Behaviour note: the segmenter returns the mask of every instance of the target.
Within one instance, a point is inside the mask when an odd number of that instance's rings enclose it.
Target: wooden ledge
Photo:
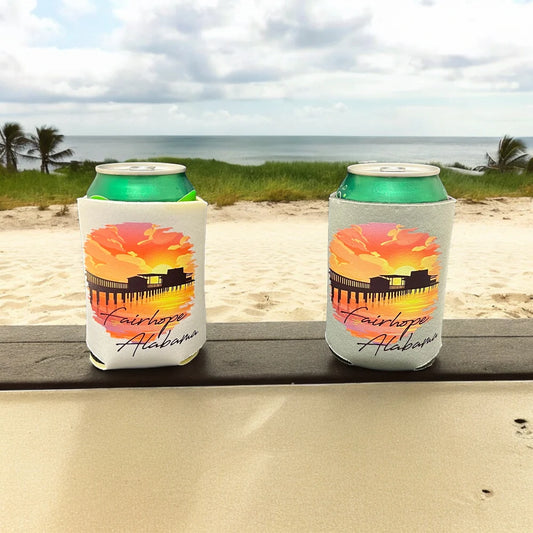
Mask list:
[[[220,323],[208,324],[208,341],[197,357],[185,367],[167,367],[154,369],[101,371],[91,365],[84,340],[85,330],[83,326],[0,326],[0,390],[136,387],[214,386],[229,385],[349,383],[354,382],[427,381],[529,380],[533,379],[533,319],[456,319],[444,321],[443,347],[435,364],[428,369],[417,372],[389,372],[375,371],[344,365],[333,356],[324,340],[325,322]]]

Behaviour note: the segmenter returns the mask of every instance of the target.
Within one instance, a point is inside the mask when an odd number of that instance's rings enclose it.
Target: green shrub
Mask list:
[[[262,165],[237,165],[215,160],[166,158],[156,158],[156,160],[187,165],[187,175],[196,188],[198,195],[210,203],[220,206],[229,205],[242,200],[280,202],[317,199],[327,200],[330,193],[337,189],[346,174],[346,162],[268,162]],[[67,205],[85,194],[95,175],[94,167],[99,163],[91,161],[69,163],[49,176],[36,170],[27,170],[16,173],[0,168],[0,210],[25,205],[47,206],[52,204]],[[471,175],[441,167],[441,177],[449,194],[457,198],[480,199],[501,196],[533,196],[533,174],[524,172],[494,173]]]

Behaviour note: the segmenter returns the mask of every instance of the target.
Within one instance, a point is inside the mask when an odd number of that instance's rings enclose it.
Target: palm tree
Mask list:
[[[41,159],[41,165],[40,169],[42,173],[50,174],[50,166],[55,165],[61,165],[60,161],[75,154],[72,149],[66,149],[57,151],[59,145],[63,142],[64,136],[58,133],[58,128],[43,126],[40,128],[36,127],[36,135],[31,135],[29,139],[29,146],[31,147],[28,151],[28,156],[35,159]]]
[[[17,171],[17,159],[20,155],[20,150],[24,149],[29,142],[24,133],[21,126],[17,123],[9,122],[4,124],[0,131],[0,162],[4,163],[7,169]]]
[[[522,140],[505,135],[499,142],[497,155],[495,159],[488,154],[486,154],[487,164],[484,168],[487,170],[497,170],[501,172],[520,168],[524,168],[528,157],[525,144]]]

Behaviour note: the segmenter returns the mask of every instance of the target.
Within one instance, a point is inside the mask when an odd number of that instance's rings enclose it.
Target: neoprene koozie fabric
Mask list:
[[[89,199],[85,197],[78,200],[87,290],[87,345],[92,354],[91,360],[97,368],[108,369],[152,367],[184,364],[198,352],[206,341],[206,322],[204,288],[204,258],[207,203],[200,199],[188,202],[126,202]]]
[[[442,346],[441,337],[447,267],[455,203],[453,197],[441,202],[410,204],[392,204],[360,202],[340,199],[333,194],[329,200],[329,263],[326,341],[336,356],[346,363],[380,370],[418,370],[431,365]]]

